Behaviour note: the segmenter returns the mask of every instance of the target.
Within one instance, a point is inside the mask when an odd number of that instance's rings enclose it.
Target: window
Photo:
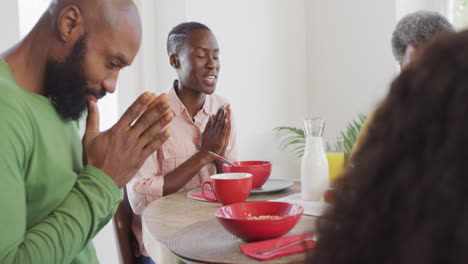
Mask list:
[[[447,16],[457,29],[464,29],[468,28],[468,0],[447,0]]]

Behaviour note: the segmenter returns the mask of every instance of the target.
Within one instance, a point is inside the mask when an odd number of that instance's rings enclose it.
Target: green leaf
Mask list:
[[[305,142],[305,141],[301,139],[297,139],[295,140],[290,142],[291,146],[293,144],[298,144],[299,143],[303,145]]]
[[[350,140],[346,140],[345,139],[344,144],[345,149],[350,150],[352,149],[352,142],[348,141]]]
[[[298,139],[299,141],[303,141],[303,143],[305,143],[305,139],[301,138],[300,136],[294,135],[283,139],[280,145],[280,148],[283,150],[288,146],[292,144],[297,143]]]
[[[354,128],[358,129],[360,126],[355,120],[352,121],[354,125]]]
[[[296,146],[294,149],[294,151],[304,151],[305,147],[304,145],[298,145],[300,146]]]
[[[292,127],[277,127],[273,129],[278,133],[293,133],[302,136],[304,139],[304,133],[302,129],[300,129]]]
[[[302,157],[304,153],[304,149],[302,149],[295,151],[295,153],[296,157],[301,158]]]
[[[305,138],[303,130],[298,128],[282,126],[283,127],[277,127],[272,130],[275,131],[278,136],[282,137],[280,144],[280,149],[283,150],[288,147],[297,146],[295,145],[304,146],[305,142]]]
[[[341,131],[340,133],[344,140],[344,147],[345,157],[347,158],[351,152],[359,136],[360,131],[364,124],[367,117],[363,114],[358,112],[357,116],[358,116],[357,120],[352,120],[346,125],[346,129],[345,131]]]
[[[303,152],[298,152],[296,153],[295,154],[297,158],[302,158],[303,154]]]

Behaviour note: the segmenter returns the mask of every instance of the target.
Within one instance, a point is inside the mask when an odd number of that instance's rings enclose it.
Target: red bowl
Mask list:
[[[303,213],[303,207],[299,205],[282,202],[243,202],[220,207],[216,212],[215,215],[223,227],[230,233],[246,241],[254,241],[270,239],[282,236],[287,233],[297,224]],[[254,217],[265,216],[279,216],[279,218],[273,219],[267,219],[249,220],[250,216]]]
[[[253,175],[252,182],[252,189],[256,189],[261,188],[263,184],[267,181],[271,173],[272,166],[271,162],[267,161],[238,161],[233,163],[238,166],[232,166],[227,163],[223,164],[223,171],[226,173],[249,173]]]

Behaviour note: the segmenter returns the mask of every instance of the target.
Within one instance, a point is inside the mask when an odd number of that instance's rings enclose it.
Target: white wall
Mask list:
[[[141,93],[145,91],[150,91],[158,93],[167,90],[175,76],[174,72],[169,66],[165,43],[167,34],[174,25],[184,20],[186,16],[185,9],[185,0],[172,0],[168,1],[162,0],[149,1],[145,0],[135,0],[139,10],[142,22],[143,30],[143,35],[142,44],[138,54],[131,67],[125,68],[120,75],[119,82],[119,111],[121,115]]]
[[[1,30],[0,47],[0,53],[2,53],[5,49],[9,48],[18,41],[20,36],[19,32],[18,13],[18,3],[15,1],[2,1],[0,9],[0,26]]]
[[[442,13],[447,13],[447,8],[450,0],[410,0],[412,1],[404,0],[396,0],[396,15],[397,21],[403,16],[409,13],[414,12],[420,10],[427,10],[436,11]]]
[[[308,115],[325,117],[327,122],[324,134],[329,137],[334,137],[338,135],[340,130],[344,130],[347,122],[357,117],[357,112],[369,113],[386,93],[390,82],[396,72],[396,64],[391,52],[390,38],[395,24],[395,1],[360,0],[350,1],[328,0],[326,1],[306,1],[308,48]]]

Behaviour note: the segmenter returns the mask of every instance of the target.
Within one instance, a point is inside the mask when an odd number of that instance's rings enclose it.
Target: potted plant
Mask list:
[[[279,147],[283,150],[288,147],[292,149],[295,153],[298,158],[302,157],[304,151],[305,143],[305,138],[303,129],[292,127],[283,126],[274,128],[274,130],[282,139]],[[363,113],[358,113],[358,117],[356,120],[352,120],[346,125],[346,129],[341,131],[340,133],[343,138],[344,142],[344,149],[345,159],[349,156],[356,141],[358,137],[359,133],[361,129],[364,124],[367,117]]]

